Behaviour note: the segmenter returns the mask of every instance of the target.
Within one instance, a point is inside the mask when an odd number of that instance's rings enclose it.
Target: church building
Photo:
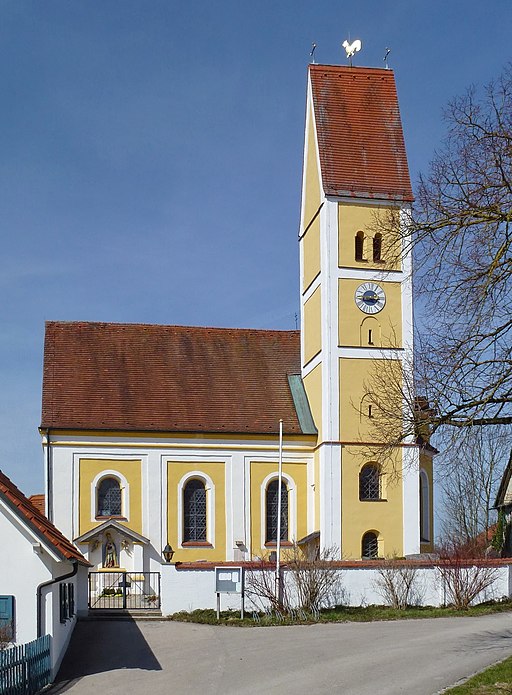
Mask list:
[[[399,375],[413,356],[412,260],[408,250],[396,250],[413,201],[393,70],[310,64],[308,73],[300,237],[300,331],[232,329],[161,325],[71,322],[49,322],[46,326],[41,434],[43,443],[48,517],[76,544],[97,571],[159,572],[165,549],[174,551],[173,562],[238,562],[275,553],[278,530],[278,421],[284,421],[281,548],[296,542],[307,552],[334,548],[339,558],[358,560],[390,556],[408,556],[433,550],[432,455],[412,437],[393,450],[385,463],[380,460],[371,420],[377,417],[367,397],[373,371],[390,363]]]

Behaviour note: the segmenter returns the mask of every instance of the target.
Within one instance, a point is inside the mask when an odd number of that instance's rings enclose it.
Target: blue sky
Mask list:
[[[0,419],[3,434],[0,467],[28,494],[43,490],[43,468],[39,434],[44,320],[83,320],[294,329],[298,302],[298,232],[306,70],[312,41],[317,42],[316,62],[346,64],[341,41],[360,37],[364,45],[354,64],[381,67],[386,46],[390,47],[389,65],[395,70],[412,179],[426,167],[443,134],[442,107],[469,85],[487,83],[510,60],[511,0],[422,2],[396,0],[391,2],[314,0],[214,1],[52,0],[4,0],[0,5],[0,87],[3,99],[0,115],[1,324],[0,343]]]

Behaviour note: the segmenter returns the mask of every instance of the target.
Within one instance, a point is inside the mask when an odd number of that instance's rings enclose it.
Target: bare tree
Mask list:
[[[438,462],[437,468],[442,492],[442,536],[448,538],[458,538],[460,543],[467,545],[477,542],[483,551],[490,543],[489,530],[496,519],[496,513],[492,507],[502,474],[507,461],[510,447],[510,438],[507,431],[497,427],[487,428],[470,428],[445,442],[444,451]]]
[[[420,594],[418,583],[418,579],[417,568],[408,562],[396,558],[392,558],[385,561],[378,569],[375,584],[377,590],[387,604],[396,609],[403,610],[414,603],[419,602]]]
[[[473,559],[473,549],[458,543],[457,538],[455,541],[447,544],[440,550],[437,570],[445,592],[445,603],[459,609],[465,610],[478,598],[486,600],[485,592],[492,587],[498,576],[498,571],[491,561],[483,559],[478,560]]]
[[[257,559],[246,573],[246,593],[253,603],[263,610],[270,608],[279,614],[289,614],[295,607],[309,613],[316,613],[323,607],[335,605],[342,600],[341,572],[339,566],[335,561],[339,556],[339,551],[335,548],[321,550],[313,557],[309,557],[295,542],[292,547],[284,551],[281,566],[281,579],[278,585],[275,576],[275,563],[271,563],[268,558]]]
[[[375,361],[373,372],[365,385],[367,404],[371,404],[373,439],[381,448],[368,453],[384,462],[393,460],[392,450],[416,442],[427,446],[430,436],[447,429],[458,430],[483,426],[509,426],[512,422],[512,314],[509,303],[512,292],[512,65],[508,65],[498,79],[492,82],[480,94],[473,88],[451,102],[446,111],[447,134],[443,145],[434,155],[428,174],[420,178],[415,207],[408,222],[397,232],[397,215],[376,218],[374,224],[391,239],[401,238],[397,255],[413,250],[415,258],[415,286],[422,299],[423,318],[416,327],[414,365],[403,360],[397,349],[395,359]],[[393,357],[391,344],[388,348],[388,356]]]
[[[276,582],[276,575],[275,562],[270,562],[268,557],[254,559],[250,568],[246,570],[245,583],[245,592],[248,598],[250,598],[253,604],[263,611],[270,609],[281,614],[289,612],[289,604],[286,592],[286,586],[282,580]],[[282,576],[283,570],[280,571]]]
[[[11,642],[12,638],[12,632],[11,628],[4,625],[0,625],[0,651],[7,648]]]
[[[392,477],[401,470],[401,464],[397,467],[396,451],[398,447],[416,444],[420,435],[422,418],[428,420],[430,416],[428,408],[423,415],[424,400],[418,398],[412,358],[404,357],[399,350],[391,348],[387,350],[387,359],[373,361],[369,371],[369,376],[363,386],[365,397],[358,407],[363,428],[367,435],[364,439],[378,444],[363,445],[364,454],[367,458],[377,460]],[[428,423],[425,428],[425,442],[428,438]]]
[[[292,581],[291,592],[295,597],[298,607],[309,613],[314,613],[324,607],[336,605],[341,603],[342,592],[341,587],[341,573],[339,567],[334,562],[339,556],[339,551],[335,548],[321,550],[318,557],[308,557],[296,543],[287,554],[285,559],[286,570]]]
[[[511,425],[512,421],[512,366],[511,343],[512,315],[509,304],[512,288],[512,68],[510,64],[497,80],[489,84],[482,97],[473,89],[450,103],[445,115],[449,131],[443,146],[434,156],[428,175],[420,179],[416,204],[405,241],[414,245],[418,287],[424,294],[427,320],[423,326],[421,361],[416,370],[418,388],[432,406],[431,428],[434,432],[439,426]]]

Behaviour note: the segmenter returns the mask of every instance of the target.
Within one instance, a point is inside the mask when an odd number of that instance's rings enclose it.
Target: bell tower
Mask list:
[[[419,452],[413,440],[393,450],[388,466],[371,458],[372,447],[379,447],[370,421],[378,415],[368,393],[372,372],[381,366],[402,374],[404,364],[412,362],[413,345],[411,259],[401,248],[399,229],[405,223],[413,200],[393,71],[384,69],[316,65],[309,65],[300,229],[301,345],[302,377],[319,434],[315,458],[315,522],[324,548],[337,547],[344,559],[420,553],[419,510]]]

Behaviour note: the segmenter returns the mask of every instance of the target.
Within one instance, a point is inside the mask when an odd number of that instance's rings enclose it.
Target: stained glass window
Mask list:
[[[363,535],[362,541],[362,558],[368,559],[377,558],[378,556],[378,542],[376,534],[373,532],[368,532]]]
[[[98,501],[97,516],[122,516],[122,501],[120,484],[118,480],[109,477],[102,480],[98,489]]]
[[[271,481],[267,487],[266,496],[266,542],[277,542],[278,512],[278,479]],[[288,489],[284,480],[281,485],[281,526],[280,541],[288,540]]]
[[[373,464],[366,464],[361,470],[359,476],[359,499],[364,501],[377,500],[381,498],[380,487],[380,476],[378,467]]]
[[[193,479],[188,482],[185,486],[183,494],[184,518],[184,523],[183,538],[184,542],[197,541],[207,541],[207,523],[206,492],[205,485],[201,480]]]

